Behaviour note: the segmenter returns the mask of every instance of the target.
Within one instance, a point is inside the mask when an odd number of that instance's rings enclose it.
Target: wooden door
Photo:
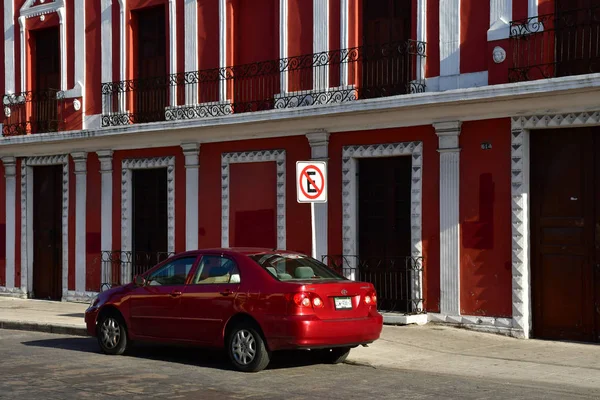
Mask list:
[[[405,50],[405,43],[411,39],[412,0],[379,0],[375,1],[363,1],[363,43],[364,49],[363,53],[361,94],[361,98],[371,98],[402,94],[406,93],[409,82],[409,58]]]
[[[60,52],[59,27],[53,27],[33,32],[35,47],[35,79],[33,83],[31,130],[34,133],[52,132],[58,130],[58,105],[56,99],[56,95],[60,87]]]
[[[535,336],[540,338],[585,341],[592,341],[596,337],[594,324],[596,318],[594,288],[594,265],[598,262],[594,252],[595,240],[600,240],[600,230],[596,231],[600,214],[598,199],[594,164],[600,161],[594,150],[600,141],[596,138],[600,132],[595,128],[582,128],[574,130],[556,130],[533,132],[531,136],[531,266],[533,326]]]
[[[56,300],[60,300],[62,296],[62,173],[63,165],[53,166],[34,167],[33,195],[33,290],[35,298]]]
[[[133,12],[136,26],[135,47],[137,49],[135,70],[137,81],[134,86],[135,94],[135,103],[134,108],[135,122],[152,122],[165,120],[165,108],[168,104],[169,79],[167,75],[168,71],[167,60],[166,15],[165,6],[157,6]]]
[[[134,258],[133,275],[142,273],[164,259],[159,258],[158,253],[164,253],[168,252],[167,179],[167,168],[162,168],[154,169],[134,170],[132,182],[133,192],[133,242]]]

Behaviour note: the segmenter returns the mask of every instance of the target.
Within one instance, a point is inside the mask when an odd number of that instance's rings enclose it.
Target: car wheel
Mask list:
[[[128,346],[127,330],[123,319],[119,316],[113,313],[110,313],[102,316],[97,326],[97,337],[99,345],[103,353],[111,355],[120,355],[124,353]]]
[[[347,358],[352,348],[346,347],[342,347],[340,348],[335,348],[329,349],[324,351],[322,358],[324,362],[331,364],[336,364],[343,363]]]
[[[229,333],[227,345],[227,349],[229,357],[234,367],[240,371],[245,372],[257,372],[266,368],[270,361],[270,354],[261,335],[252,324],[242,323],[233,327]]]

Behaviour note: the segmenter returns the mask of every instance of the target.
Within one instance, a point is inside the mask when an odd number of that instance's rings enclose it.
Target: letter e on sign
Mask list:
[[[300,203],[327,203],[327,163],[322,161],[298,161],[296,165],[296,173],[297,201]]]

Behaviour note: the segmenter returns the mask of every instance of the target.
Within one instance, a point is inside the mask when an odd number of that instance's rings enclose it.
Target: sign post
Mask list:
[[[317,219],[315,204],[320,204],[327,203],[327,163],[324,161],[298,161],[296,165],[297,202],[302,203],[307,203],[311,204],[311,221],[312,243],[312,257],[318,259],[316,239],[317,235],[316,229]],[[327,215],[320,215],[320,218],[327,218]]]

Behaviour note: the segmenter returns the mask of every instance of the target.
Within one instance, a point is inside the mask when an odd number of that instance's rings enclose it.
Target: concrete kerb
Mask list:
[[[57,334],[71,335],[76,336],[88,336],[86,328],[56,324],[50,324],[26,322],[14,321],[6,321],[0,320],[0,329],[4,329],[28,331],[33,331]]]

